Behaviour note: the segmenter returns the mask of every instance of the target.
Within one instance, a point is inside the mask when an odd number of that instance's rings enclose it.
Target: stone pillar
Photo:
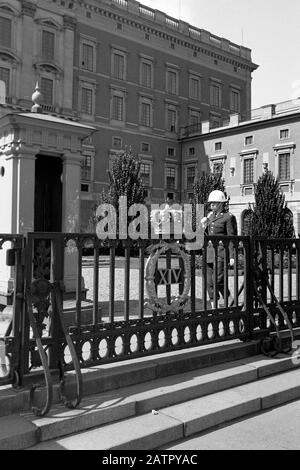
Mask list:
[[[65,153],[63,160],[63,203],[62,226],[62,232],[75,233],[79,231],[80,223],[80,195],[81,169],[80,165],[82,158],[81,154]],[[77,263],[78,257],[76,248],[70,244],[65,249],[64,282],[67,295],[76,291],[77,267]]]
[[[35,179],[35,159],[36,151],[32,148],[21,145],[11,145],[4,153],[5,156],[3,184],[1,185],[0,196],[1,200],[6,202],[1,206],[0,233],[15,234],[25,234],[30,231],[34,231],[34,201]],[[6,248],[10,246],[5,246],[3,250],[0,250],[0,291],[2,296],[7,296],[13,288],[13,268],[6,266]]]

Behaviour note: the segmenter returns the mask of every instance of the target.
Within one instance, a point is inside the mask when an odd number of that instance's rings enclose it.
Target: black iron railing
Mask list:
[[[47,359],[49,371],[58,371],[62,380],[66,371],[148,355],[236,339],[243,341],[266,336],[275,331],[300,326],[300,239],[268,240],[245,237],[206,237],[201,250],[186,245],[184,240],[99,240],[95,234],[30,233],[27,237],[0,235],[1,244],[11,241],[13,245],[8,257],[14,279],[13,302],[13,316],[4,337],[7,374],[0,375],[0,384],[9,383],[25,384],[32,373],[45,369],[37,338],[41,343]],[[218,298],[217,286],[219,273],[216,268],[213,272],[214,287],[212,299],[208,298],[208,272],[211,267],[208,263],[207,254],[212,248],[214,253],[213,265],[219,266],[218,257],[223,256],[224,276],[224,298]],[[235,260],[233,268],[229,268],[229,249]],[[274,294],[287,316],[283,316],[274,299]],[[77,397],[76,402],[80,401],[80,380]],[[38,279],[46,282],[37,284]],[[74,350],[78,361],[74,359]]]

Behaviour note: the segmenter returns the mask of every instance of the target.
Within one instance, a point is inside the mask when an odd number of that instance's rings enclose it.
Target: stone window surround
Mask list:
[[[255,183],[257,180],[257,164],[256,164],[259,151],[255,148],[251,148],[251,149],[244,150],[240,152],[240,160],[241,164],[240,169],[241,167],[240,183],[241,195],[245,197],[245,192],[248,188],[252,189],[252,197],[254,193],[254,187]],[[245,184],[244,181],[244,159],[248,159],[249,158],[253,158],[253,183],[249,183]]]
[[[294,177],[295,179],[294,173],[295,169],[294,168],[294,159],[293,157],[295,153],[296,144],[293,142],[287,142],[285,143],[281,143],[274,146],[273,145],[274,155],[274,166],[275,164],[274,172],[275,176],[279,174],[279,155],[282,154],[289,153],[290,155],[290,179],[286,181],[280,181],[280,184],[284,183],[289,185],[289,192],[293,192],[294,184]]]
[[[86,71],[91,72],[96,72],[96,58],[97,46],[97,42],[95,38],[80,34],[80,40],[79,61],[79,68]],[[92,70],[87,69],[86,67],[82,66],[83,54],[83,45],[87,45],[92,47],[93,49],[93,66]]]

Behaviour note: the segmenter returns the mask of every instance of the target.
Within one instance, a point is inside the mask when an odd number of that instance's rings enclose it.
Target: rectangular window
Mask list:
[[[216,142],[215,145],[215,151],[219,151],[222,150],[222,142]]]
[[[142,62],[141,65],[141,85],[145,87],[150,88],[152,87],[152,64],[148,62]]]
[[[222,126],[221,117],[215,115],[211,115],[210,118],[210,126],[212,129],[217,128]]]
[[[169,189],[176,189],[176,169],[172,167],[167,167],[166,170],[166,188]]]
[[[122,146],[122,138],[120,137],[113,137],[112,140],[112,146],[115,148],[121,148]]]
[[[12,30],[12,22],[9,18],[0,17],[0,45],[4,47],[11,48]]]
[[[86,155],[83,162],[81,162],[81,179],[83,180],[90,181],[91,179],[91,164],[92,160],[90,155]]]
[[[140,176],[145,186],[150,186],[151,184],[150,176],[151,174],[151,165],[147,163],[141,163],[140,170]]]
[[[92,90],[89,88],[84,88],[83,86],[82,91],[81,108],[81,112],[85,114],[89,114],[89,115],[93,114],[93,90]]]
[[[195,147],[189,147],[188,151],[188,155],[190,156],[194,156],[195,154]]]
[[[190,77],[189,80],[189,98],[196,100],[199,100],[200,98],[200,79],[197,77]]]
[[[285,181],[290,180],[290,153],[286,153],[282,154],[279,154],[279,159],[278,163],[279,171],[279,180],[281,181]]]
[[[215,174],[219,174],[223,172],[223,164],[220,162],[214,162],[213,165],[213,173]]]
[[[186,189],[188,190],[192,190],[194,185],[195,176],[196,172],[196,169],[193,165],[193,167],[187,167],[187,185]]]
[[[254,159],[252,158],[246,158],[248,159],[244,159],[244,184],[249,184],[254,182]]]
[[[177,94],[177,72],[169,70],[167,72],[167,91],[171,94]]]
[[[177,114],[175,109],[172,109],[168,108],[167,113],[167,130],[171,132],[176,132],[176,120]]]
[[[120,96],[115,95],[112,99],[112,119],[120,121],[123,121],[124,119],[124,98]]]
[[[94,69],[94,47],[91,45],[84,43],[82,45],[82,59],[81,64],[82,68],[89,71],[93,71]]]
[[[246,136],[245,139],[245,143],[246,147],[248,145],[252,145],[253,143],[253,136]]]
[[[217,84],[211,84],[210,89],[210,104],[213,106],[220,108],[221,106],[221,86]]]
[[[280,132],[280,139],[285,139],[289,138],[289,129],[281,129]]]
[[[240,92],[236,90],[231,90],[230,99],[230,110],[235,112],[238,113],[240,112]]]
[[[52,105],[53,103],[53,80],[41,77],[41,91],[43,98],[43,104],[48,105]]]
[[[5,84],[5,90],[6,96],[9,96],[9,91],[10,91],[9,87],[10,81],[10,70],[6,68],[0,67],[0,80],[4,82]]]
[[[150,152],[150,144],[145,142],[142,142],[141,145],[141,151],[144,152]]]
[[[42,32],[42,55],[43,59],[50,60],[54,60],[55,48],[55,34],[51,32],[44,30]]]
[[[168,147],[167,150],[167,155],[170,157],[174,157],[175,155],[175,148],[173,147]]]
[[[152,126],[151,125],[151,104],[149,103],[142,102],[141,105],[141,125],[148,127]]]
[[[201,115],[200,111],[192,110],[191,110],[189,114],[189,125],[192,126],[197,130],[198,126],[201,121]]]
[[[114,53],[113,58],[113,77],[119,79],[124,80],[125,78],[125,58],[123,55],[116,53]]]

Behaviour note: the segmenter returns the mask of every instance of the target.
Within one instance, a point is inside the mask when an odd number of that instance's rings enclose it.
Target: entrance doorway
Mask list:
[[[35,168],[35,196],[34,219],[34,231],[39,232],[60,232],[62,229],[62,186],[61,177],[63,169],[61,158],[44,155],[38,155],[36,159]]]

